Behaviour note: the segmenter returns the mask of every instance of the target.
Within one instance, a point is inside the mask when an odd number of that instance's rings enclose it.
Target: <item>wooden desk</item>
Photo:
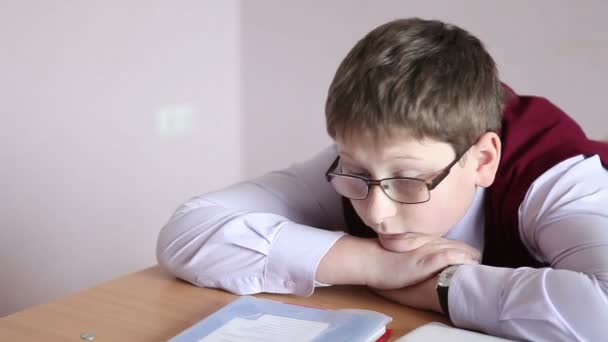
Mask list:
[[[37,306],[0,319],[0,341],[82,341],[79,336],[84,332],[94,332],[97,336],[96,341],[110,342],[165,341],[235,299],[236,296],[220,290],[199,288],[166,275],[156,266],[100,285],[84,291],[50,303]],[[257,296],[288,302],[324,308],[359,308],[375,310],[393,317],[393,321],[388,327],[393,329],[393,339],[423,324],[433,320],[447,322],[441,315],[410,309],[383,299],[371,293],[365,287],[347,286],[336,286],[316,290],[314,295],[309,298],[298,297],[290,295],[277,295],[263,294]]]

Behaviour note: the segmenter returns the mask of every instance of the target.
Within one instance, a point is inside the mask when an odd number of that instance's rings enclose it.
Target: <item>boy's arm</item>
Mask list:
[[[480,252],[463,242],[421,235],[412,237],[407,239],[411,248],[403,252],[392,252],[382,247],[377,239],[365,239],[349,236],[341,237],[321,260],[316,273],[316,279],[321,283],[366,285],[374,289],[398,289],[418,283],[432,277],[438,272],[450,265],[459,264],[479,264]]]
[[[176,276],[199,286],[222,288],[240,294],[263,292],[310,294],[314,287],[315,268],[324,254],[344,233],[338,230],[344,225],[340,198],[326,181],[323,172],[335,157],[335,148],[329,147],[310,160],[281,171],[269,173],[257,179],[240,183],[216,192],[206,194],[192,199],[179,208],[160,232],[157,244],[157,257],[160,265]]]
[[[536,269],[528,268],[510,269],[485,266],[461,266],[451,280],[448,298],[451,319],[458,326],[487,332],[491,334],[535,341],[546,340],[556,341],[569,340],[597,341],[605,339],[608,316],[608,171],[603,169],[597,157],[585,159],[579,156],[558,165],[547,172],[533,184],[520,208],[520,229],[522,237],[528,248],[538,259],[550,263],[551,268]]]
[[[328,148],[311,160],[282,171],[270,173],[256,180],[241,183],[220,191],[194,198],[179,208],[160,233],[157,246],[157,257],[160,265],[178,277],[200,286],[221,288],[239,294],[266,292],[311,295],[317,282],[331,284],[363,284],[381,288],[402,287],[418,281],[449,264],[460,263],[475,263],[478,253],[464,243],[452,241],[435,241],[408,253],[394,253],[381,248],[376,239],[363,239],[345,235],[340,229],[344,226],[341,200],[324,177],[324,171],[335,157],[335,148]]]

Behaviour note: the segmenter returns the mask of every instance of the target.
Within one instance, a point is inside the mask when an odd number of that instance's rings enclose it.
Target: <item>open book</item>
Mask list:
[[[169,342],[217,342],[248,341],[271,342],[302,342],[309,341],[320,342],[327,341],[372,342],[387,336],[386,326],[392,319],[388,316],[377,312],[357,309],[331,310],[320,309],[288,304],[277,301],[257,298],[250,296],[242,296],[169,340]]]

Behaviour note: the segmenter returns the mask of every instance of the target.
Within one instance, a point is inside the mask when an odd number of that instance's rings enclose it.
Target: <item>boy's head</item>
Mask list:
[[[443,235],[463,216],[474,198],[476,186],[488,186],[492,183],[500,155],[500,141],[496,133],[500,128],[504,99],[503,91],[494,62],[479,40],[462,29],[445,23],[412,18],[392,21],[373,30],[357,43],[341,63],[330,86],[326,106],[327,131],[337,144],[341,159],[335,173],[355,174],[370,179],[401,177],[419,178],[428,183],[455,159],[460,159],[459,167],[450,168],[450,175],[429,192],[432,199],[416,204],[405,204],[392,201],[386,195],[399,183],[389,183],[370,187],[366,199],[353,200],[354,207],[363,220],[387,240],[390,234],[410,232]]]
[[[487,131],[499,131],[503,106],[503,92],[494,61],[477,38],[460,28],[440,22],[413,18],[392,21],[373,30],[356,44],[341,63],[330,86],[326,105],[327,129],[332,138],[346,139],[352,134],[369,133],[379,140],[392,133],[395,128],[406,129],[415,138],[425,137],[450,143],[458,154],[463,152],[480,136]]]

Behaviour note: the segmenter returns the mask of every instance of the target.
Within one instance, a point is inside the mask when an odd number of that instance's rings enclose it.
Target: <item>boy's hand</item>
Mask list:
[[[408,252],[416,249],[423,246],[432,241],[441,239],[441,237],[432,235],[416,233],[404,233],[406,234],[401,234],[396,237],[385,237],[380,235],[378,239],[381,245],[386,249],[390,251],[397,252]]]
[[[366,239],[345,235],[339,239],[325,255],[320,262],[316,271],[315,278],[318,282],[335,285],[342,284],[365,285],[374,288],[384,290],[400,289],[420,282],[430,278],[446,267],[453,264],[475,264],[479,262],[480,254],[476,249],[460,241],[451,240],[423,235],[412,236],[403,246],[408,246],[398,252],[387,250],[378,239]]]
[[[368,265],[373,271],[369,273],[367,285],[374,288],[384,290],[398,289],[419,283],[432,277],[449,265],[458,264],[478,264],[480,259],[480,252],[474,248],[461,241],[451,240],[423,235],[418,235],[407,239],[401,246],[404,247],[402,252],[397,252],[385,250],[378,253],[375,258],[369,258],[373,265]]]

